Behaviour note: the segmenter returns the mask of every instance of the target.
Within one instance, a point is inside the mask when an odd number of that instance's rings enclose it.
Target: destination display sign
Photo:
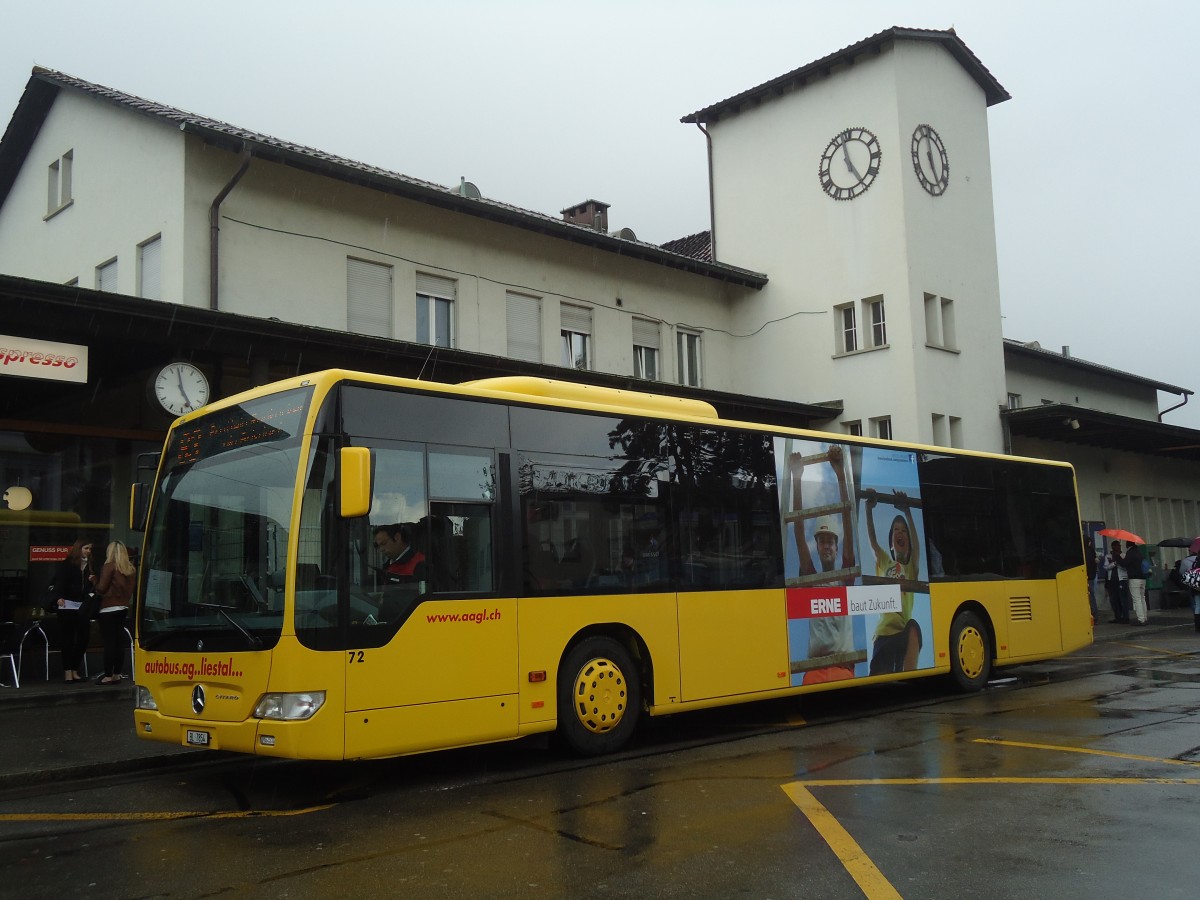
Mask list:
[[[300,388],[231,407],[215,410],[176,428],[172,434],[169,462],[175,466],[183,466],[230,451],[257,444],[286,440],[300,434],[312,395],[312,388]]]

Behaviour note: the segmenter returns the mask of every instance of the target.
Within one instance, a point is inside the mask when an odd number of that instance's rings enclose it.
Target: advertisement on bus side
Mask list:
[[[781,437],[776,439],[787,592],[787,623],[791,684],[795,686],[929,668],[934,666],[927,548],[922,545],[922,505],[915,453],[887,448],[874,448]]]

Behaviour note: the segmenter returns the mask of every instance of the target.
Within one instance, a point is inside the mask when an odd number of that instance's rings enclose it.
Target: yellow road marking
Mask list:
[[[1073,753],[1101,756],[1128,760],[1194,767],[1200,767],[1200,761],[1181,760],[1130,754],[1086,748],[1041,744],[1025,742],[1007,741],[996,739],[974,739],[976,743]]]
[[[847,831],[808,789],[816,787],[1018,785],[1200,785],[1200,778],[1170,779],[1166,778],[1058,777],[995,777],[887,778],[809,780],[781,785],[782,790],[805,815],[869,900],[892,900],[901,896]],[[1170,763],[1193,766],[1198,763],[1067,747],[985,739],[977,739],[981,743],[1094,754],[1132,760]]]
[[[1135,649],[1142,650],[1157,656],[1193,657],[1195,655],[1194,651],[1177,651],[1142,645],[1122,642],[1120,646],[1126,646]]]
[[[884,900],[889,897],[899,900],[901,896],[887,880],[862,849],[829,811],[807,790],[806,783],[795,782],[781,787],[793,802],[803,812],[832,850],[869,900]]]
[[[1200,778],[1159,778],[1155,777],[1133,778],[1111,777],[1037,777],[995,776],[987,777],[892,778],[844,779],[815,780],[791,783],[808,787],[908,786],[919,785],[1017,785],[1040,784],[1054,785],[1063,784],[1090,785],[1144,785],[1151,784],[1174,785],[1200,785]],[[785,792],[789,786],[784,785]]]
[[[337,804],[326,804],[297,810],[260,810],[201,812],[197,811],[155,812],[107,812],[85,813],[22,813],[0,814],[0,822],[50,821],[55,822],[90,821],[155,821],[189,819],[228,819],[262,817],[287,817],[303,815],[328,809]]]

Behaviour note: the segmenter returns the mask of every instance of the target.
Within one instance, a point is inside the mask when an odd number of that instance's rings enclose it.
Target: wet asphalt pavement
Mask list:
[[[141,740],[135,735],[133,725],[133,682],[127,678],[121,685],[101,686],[90,681],[80,684],[65,684],[56,666],[57,653],[50,653],[49,681],[46,677],[42,653],[26,653],[23,661],[20,687],[0,686],[0,789],[48,781],[98,776],[179,763],[211,752]],[[1110,624],[1105,617],[1095,627],[1095,642],[1139,640],[1164,629],[1176,630],[1193,622],[1190,607],[1151,611],[1148,626]],[[0,679],[9,685],[12,673],[4,661]],[[99,653],[91,653],[92,673],[99,670]]]

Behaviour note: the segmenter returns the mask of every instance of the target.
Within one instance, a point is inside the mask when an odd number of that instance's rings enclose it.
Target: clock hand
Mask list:
[[[844,160],[849,170],[854,176],[857,179],[861,181],[862,177],[854,165],[849,154],[847,144],[843,144],[842,147]]]
[[[940,177],[940,174],[934,160],[930,146],[927,146],[926,152],[931,172],[934,178]]]
[[[182,370],[177,368],[177,376],[179,391],[184,400],[184,404],[186,408],[191,409],[192,407],[192,403],[186,392],[182,378]]]

